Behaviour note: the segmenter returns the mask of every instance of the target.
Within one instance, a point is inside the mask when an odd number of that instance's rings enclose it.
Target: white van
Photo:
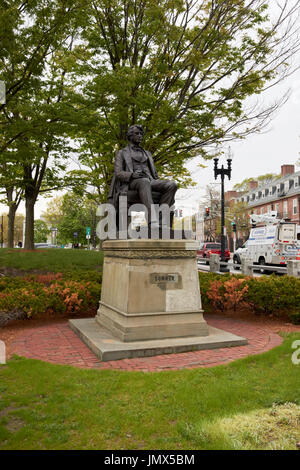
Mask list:
[[[297,244],[297,227],[295,223],[274,220],[270,223],[263,226],[252,228],[247,243],[247,248],[240,253],[240,258],[246,258],[252,260],[253,264],[266,265],[277,265],[286,266],[287,260],[296,259],[300,253],[300,248]]]

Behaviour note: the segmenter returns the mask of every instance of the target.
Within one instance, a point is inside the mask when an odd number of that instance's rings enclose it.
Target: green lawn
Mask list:
[[[80,271],[98,269],[103,265],[103,252],[99,251],[95,251],[67,249],[47,249],[43,250],[27,251],[20,249],[0,249],[0,268],[5,267],[9,267],[27,271],[36,270],[40,270],[52,272]]]
[[[291,346],[293,341],[300,338],[299,334],[288,335],[281,346],[264,354],[239,360],[228,365],[211,368],[153,373],[85,370],[65,366],[53,365],[34,360],[15,357],[4,366],[0,366],[0,449],[226,449],[295,449],[300,437],[300,365],[294,365],[291,360],[293,350]]]

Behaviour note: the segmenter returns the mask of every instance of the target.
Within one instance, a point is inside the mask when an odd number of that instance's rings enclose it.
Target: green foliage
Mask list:
[[[252,181],[257,181],[259,186],[262,186],[280,178],[281,177],[280,173],[279,175],[274,173],[266,173],[268,174],[264,174],[257,177],[252,177],[244,179],[241,183],[238,183],[234,185],[233,189],[239,191],[244,191],[248,192],[249,190],[248,184]]]
[[[57,60],[58,49],[61,53],[69,48],[73,40],[75,18],[81,2],[53,0],[45,0],[41,2],[27,2],[8,0],[0,3],[0,28],[2,32],[0,40],[2,59],[0,66],[0,79],[6,82],[6,103],[0,106],[0,126],[1,130],[0,145],[0,186],[7,203],[16,209],[24,197],[26,201],[27,220],[25,238],[25,247],[32,250],[34,241],[33,208],[39,194],[63,185],[62,171],[66,168],[66,158],[69,148],[66,138],[66,130],[64,126],[60,106],[64,99],[65,73]]]
[[[47,242],[47,237],[49,233],[49,230],[46,223],[42,220],[38,219],[40,220],[36,220],[34,224],[34,242],[36,243],[40,243]]]
[[[273,275],[269,276],[263,276],[259,279],[251,278],[247,282],[249,289],[247,296],[247,301],[251,303],[255,311],[259,313],[262,312],[264,313],[280,315],[280,312],[284,312],[288,314],[288,316],[293,315],[293,319],[297,313],[300,317],[300,279],[292,276],[284,276],[280,277]]]
[[[24,312],[28,318],[35,315],[44,313],[73,315],[79,313],[86,314],[89,310],[91,314],[95,314],[99,302],[101,285],[99,275],[97,281],[95,275],[86,273],[85,279],[76,280],[70,279],[67,275],[49,273],[45,275],[35,275],[23,278],[1,278],[0,283],[0,308],[1,314],[5,314],[5,312],[18,311]],[[86,279],[92,277],[92,281]]]
[[[127,145],[126,134],[129,125],[137,121],[143,125],[146,131],[144,146],[153,153],[157,168],[162,178],[171,176],[183,186],[191,185],[191,178],[184,165],[189,158],[200,155],[206,158],[212,158],[208,151],[210,145],[233,139],[242,138],[263,126],[267,116],[271,113],[272,106],[262,112],[246,110],[244,103],[247,98],[261,93],[267,83],[275,79],[283,64],[283,56],[289,57],[291,49],[277,29],[284,26],[285,21],[271,22],[268,17],[268,6],[265,1],[257,0],[246,4],[242,1],[212,2],[208,0],[203,2],[169,1],[115,0],[110,3],[97,0],[87,4],[80,40],[69,53],[60,58],[68,73],[72,73],[73,85],[69,90],[69,100],[72,105],[67,108],[66,112],[72,126],[71,133],[79,145],[78,155],[83,167],[73,172],[74,181],[96,187],[99,201],[105,201],[113,170],[113,162],[115,150]],[[280,61],[274,58],[280,48]]]
[[[91,240],[94,244],[96,240],[95,233],[96,235],[96,213],[97,205],[95,201],[84,196],[81,196],[73,192],[64,194],[62,199],[60,220],[57,226],[58,230],[58,239],[63,243],[69,243],[74,241],[74,232],[78,232],[78,238],[75,239],[80,243],[85,245],[87,244],[86,233],[86,227],[91,227]]]
[[[230,275],[216,275],[212,273],[199,273],[201,293],[204,306],[208,308],[212,307],[222,310],[249,307],[257,314],[271,314],[277,316],[285,314],[290,318],[293,323],[299,323],[300,319],[300,279],[295,277],[287,276],[278,277],[272,274],[271,276],[263,276],[259,278]]]
[[[249,210],[247,202],[237,202],[226,209],[225,221],[226,227],[226,233],[231,234],[233,233],[232,221],[236,223],[237,231],[245,231],[249,230],[249,219],[248,214]]]

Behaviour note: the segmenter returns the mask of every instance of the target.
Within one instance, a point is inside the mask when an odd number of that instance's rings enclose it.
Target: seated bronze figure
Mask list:
[[[171,218],[167,221],[162,219],[153,208],[153,204],[166,204],[172,209],[175,201],[175,194],[177,190],[177,184],[173,181],[159,179],[151,153],[145,150],[140,146],[144,135],[144,131],[142,125],[133,125],[128,130],[127,136],[130,144],[116,153],[114,168],[114,174],[108,196],[108,200],[118,209],[119,195],[126,195],[128,199],[129,204],[139,203],[144,205],[147,210],[148,220],[148,226],[152,228],[160,228],[164,226],[171,226],[174,212],[171,210]]]

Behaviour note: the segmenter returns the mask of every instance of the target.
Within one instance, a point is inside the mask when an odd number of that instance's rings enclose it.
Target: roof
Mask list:
[[[273,202],[284,198],[289,197],[300,195],[300,171],[294,173],[286,175],[283,177],[273,180],[266,184],[257,187],[245,193],[236,199],[236,201],[243,201],[247,202],[250,207]],[[287,189],[287,182],[290,182]]]

